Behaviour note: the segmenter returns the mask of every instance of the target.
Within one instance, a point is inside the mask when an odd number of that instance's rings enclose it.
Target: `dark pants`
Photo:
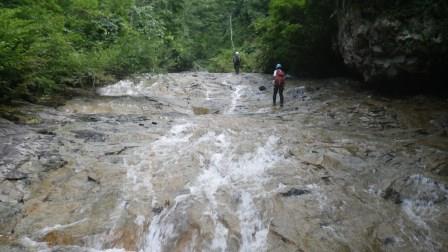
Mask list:
[[[276,86],[275,84],[274,88],[273,101],[274,106],[276,103],[276,99],[277,93],[279,93],[280,99],[280,105],[283,106],[284,99],[283,94],[284,87],[282,86]]]
[[[235,73],[238,74],[239,74],[240,66],[240,64],[234,64]]]

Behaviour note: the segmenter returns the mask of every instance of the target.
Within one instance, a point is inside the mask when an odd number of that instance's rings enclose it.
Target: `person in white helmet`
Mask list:
[[[239,74],[239,72],[241,64],[241,60],[239,52],[235,52],[233,56],[233,63],[236,75],[237,74]]]

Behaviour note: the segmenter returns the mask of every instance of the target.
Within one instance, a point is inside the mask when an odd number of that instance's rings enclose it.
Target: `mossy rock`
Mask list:
[[[53,107],[57,107],[62,106],[66,103],[67,99],[66,97],[59,95],[54,95],[50,96],[43,96],[39,98],[37,102],[38,104]]]
[[[0,107],[0,117],[8,120],[18,124],[22,124],[31,125],[38,124],[42,122],[41,118],[35,115],[27,114],[22,112],[20,108],[21,107],[1,106]]]

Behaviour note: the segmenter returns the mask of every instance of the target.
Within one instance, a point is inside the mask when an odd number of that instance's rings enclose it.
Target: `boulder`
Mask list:
[[[435,79],[446,78],[443,69],[448,60],[448,30],[446,29],[448,8],[441,0],[430,0],[431,4],[425,5],[417,4],[416,0],[395,2],[385,1],[373,1],[369,2],[357,0],[344,0],[339,2],[337,14],[339,30],[338,29],[337,47],[345,64],[360,74],[365,82],[389,82],[412,81],[426,79]]]

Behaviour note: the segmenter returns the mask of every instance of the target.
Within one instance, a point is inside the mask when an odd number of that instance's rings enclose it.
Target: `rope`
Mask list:
[[[230,36],[232,48],[233,52],[235,52],[235,48],[233,39],[233,35],[232,20],[232,16],[231,14],[229,20],[231,21],[229,22],[230,28]]]

